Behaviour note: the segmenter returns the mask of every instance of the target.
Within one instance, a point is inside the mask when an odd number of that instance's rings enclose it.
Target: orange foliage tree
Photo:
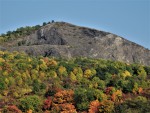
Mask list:
[[[122,99],[122,91],[120,90],[118,90],[112,94],[111,98],[113,102],[120,102]]]
[[[18,108],[17,106],[13,105],[7,107],[7,111],[5,112],[10,113],[21,113],[23,112],[19,109]]]
[[[55,104],[53,108],[52,107],[52,111],[53,111],[61,113],[77,113],[77,112],[74,105],[71,103],[64,103],[62,104]]]
[[[75,106],[72,104],[74,100],[73,96],[74,98],[74,91],[72,90],[63,90],[58,92],[54,95],[53,103],[54,102],[52,105],[52,111],[54,111],[62,113],[76,113],[76,111]]]
[[[54,96],[53,102],[56,103],[60,104],[63,103],[69,103],[73,102],[73,98],[74,92],[73,90],[63,90],[61,91],[56,93]]]
[[[98,100],[93,100],[95,101],[91,101],[90,104],[89,109],[89,113],[99,113],[99,109],[100,103]]]

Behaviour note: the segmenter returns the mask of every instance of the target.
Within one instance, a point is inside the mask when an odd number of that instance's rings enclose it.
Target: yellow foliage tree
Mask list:
[[[65,67],[61,66],[60,66],[58,70],[58,72],[61,79],[62,77],[63,76],[67,76],[67,72]]]
[[[41,64],[40,65],[40,69],[44,71],[45,69],[46,71],[47,67],[46,62],[42,59],[40,59]]]
[[[20,86],[23,84],[23,80],[22,80],[21,76],[17,76],[16,81],[17,85]]]
[[[71,71],[69,76],[71,81],[74,82],[78,79],[76,78],[75,74],[72,72]]]
[[[93,72],[89,69],[86,69],[84,72],[84,76],[88,78],[91,77],[92,73]]]
[[[120,75],[125,79],[127,77],[131,77],[132,76],[130,72],[126,70]]]
[[[57,77],[57,73],[55,71],[51,70],[47,75],[47,77],[57,78],[55,77]]]
[[[7,78],[5,78],[5,82],[8,86],[9,82],[9,79]]]
[[[61,75],[66,71],[66,68],[62,66],[60,66],[58,70]]]
[[[4,62],[6,61],[2,58],[0,58],[0,63]]]
[[[4,71],[3,74],[3,76],[8,76],[9,75],[8,71]]]
[[[40,64],[40,69],[42,70],[46,70],[47,69],[47,65],[44,63],[42,64]]]
[[[32,113],[32,110],[30,109],[26,112],[28,113]]]
[[[0,51],[0,55],[4,55],[4,52],[2,51]]]
[[[51,66],[57,66],[58,62],[57,64],[57,61],[56,61],[53,59],[49,61],[48,65]]]
[[[80,81],[81,80],[83,76],[83,72],[81,68],[82,67],[75,67],[73,70],[73,75],[74,73],[78,81]]]

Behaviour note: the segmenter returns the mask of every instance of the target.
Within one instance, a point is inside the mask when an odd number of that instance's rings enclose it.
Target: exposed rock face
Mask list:
[[[1,50],[5,48],[6,49],[10,51],[23,51],[29,54],[29,55],[33,55],[38,56],[36,55],[51,56],[68,58],[75,57],[80,57],[99,58],[116,60],[125,62],[130,63],[140,63],[146,65],[150,65],[150,50],[146,49],[145,48],[141,46],[116,35],[106,32],[88,28],[82,27],[77,26],[63,22],[55,22],[42,27],[37,31],[32,34],[29,35],[10,42],[4,43],[0,48]]]

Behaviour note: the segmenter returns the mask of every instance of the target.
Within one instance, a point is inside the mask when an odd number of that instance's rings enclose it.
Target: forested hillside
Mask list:
[[[29,56],[24,53],[0,51],[0,112],[5,113],[38,113],[36,112],[43,113],[41,112],[48,113],[88,113],[148,113],[150,110],[150,67],[137,64],[129,64],[115,61],[99,59],[75,58],[69,60],[58,58],[60,59],[38,56],[40,57],[33,57]]]

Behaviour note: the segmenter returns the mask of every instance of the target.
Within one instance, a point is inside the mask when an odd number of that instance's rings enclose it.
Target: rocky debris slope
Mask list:
[[[36,56],[40,55],[45,56],[51,56],[67,58],[78,57],[100,58],[121,61],[129,63],[140,63],[146,65],[150,65],[150,50],[146,49],[143,47],[137,44],[127,40],[114,34],[84,27],[76,26],[68,23],[62,22],[56,22],[45,25],[38,30],[31,34],[27,36],[19,38],[15,40],[3,43],[0,47],[1,50],[18,51],[23,51],[30,55],[34,55]]]

